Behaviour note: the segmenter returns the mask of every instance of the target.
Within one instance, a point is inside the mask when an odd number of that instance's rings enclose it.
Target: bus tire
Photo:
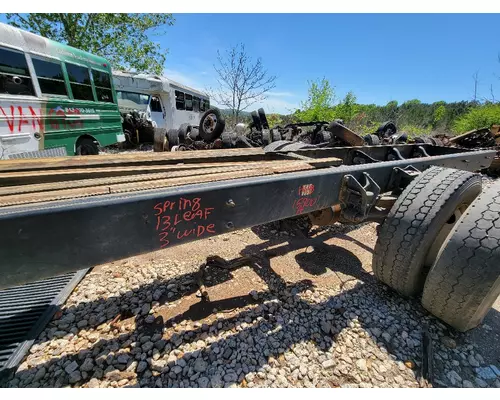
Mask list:
[[[259,108],[257,112],[258,112],[258,114],[260,121],[261,124],[264,129],[269,129],[269,126],[267,118],[265,112],[263,108]]]
[[[179,139],[179,130],[175,129],[169,129],[167,132],[168,145],[170,149],[171,148],[174,146],[178,146],[180,142]]]
[[[370,146],[379,145],[380,145],[380,139],[377,135],[371,134],[369,134],[364,137],[365,142]]]
[[[77,140],[76,147],[76,155],[82,156],[85,155],[97,155],[99,154],[99,150],[97,141],[95,139],[88,137],[81,137]]]
[[[182,143],[184,143],[186,138],[187,138],[188,134],[191,130],[191,125],[184,123],[179,127],[178,132],[179,141]]]
[[[261,121],[257,112],[256,111],[252,111],[251,113],[252,123],[253,127],[258,131],[260,131],[262,130],[262,126]]]
[[[207,142],[211,142],[220,137],[224,130],[225,126],[225,120],[221,113],[218,109],[214,108],[206,111],[202,116],[200,120],[199,129],[199,134],[202,139]]]
[[[394,204],[385,220],[381,225],[375,248],[373,260],[373,270],[377,278],[401,294],[408,297],[418,295],[424,286],[425,278],[449,232],[454,228],[460,216],[480,193],[481,189],[481,176],[466,171],[437,167],[431,167],[415,178],[405,189]]]
[[[435,316],[462,332],[472,329],[480,324],[500,294],[500,182],[496,182],[484,191],[471,205],[459,220],[453,232],[447,237],[447,241],[426,279],[422,299],[422,305]]]
[[[274,142],[282,140],[280,132],[276,129],[272,129],[274,130],[271,130],[272,137],[272,141]]]
[[[167,147],[167,138],[166,134],[165,129],[160,128],[156,128],[154,134],[153,147],[153,151],[156,152],[164,152]]]

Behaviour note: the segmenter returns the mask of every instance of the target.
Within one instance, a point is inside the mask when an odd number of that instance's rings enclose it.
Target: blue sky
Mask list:
[[[472,75],[479,70],[479,96],[489,96],[490,84],[495,83],[496,97],[500,99],[500,64],[497,57],[500,51],[498,27],[498,15],[489,14],[262,14],[175,14],[176,22],[159,41],[169,49],[165,66],[167,75],[200,88],[213,84],[214,73],[213,68],[217,49],[223,50],[239,42],[244,42],[251,57],[261,57],[269,72],[278,76],[276,87],[264,105],[269,112],[284,112],[299,105],[307,96],[307,81],[325,76],[336,89],[339,97],[352,89],[360,103],[384,104],[391,100],[403,101],[417,98],[424,102],[465,100],[472,98],[474,85]]]
[[[268,72],[277,76],[276,87],[265,102],[251,107],[253,109],[263,105],[267,111],[285,113],[299,106],[307,97],[307,81],[326,77],[335,88],[340,98],[351,89],[360,103],[384,104],[392,100],[400,102],[416,98],[424,102],[467,100],[472,99],[474,84],[472,74],[479,72],[479,97],[490,97],[490,84],[494,84],[496,98],[500,98],[500,64],[497,59],[500,49],[497,14],[175,14],[175,25],[166,28],[164,37],[151,36],[169,51],[165,65],[165,76],[202,90],[215,84],[214,65],[218,48],[222,51],[240,42],[244,43],[250,56],[254,58],[261,57]]]

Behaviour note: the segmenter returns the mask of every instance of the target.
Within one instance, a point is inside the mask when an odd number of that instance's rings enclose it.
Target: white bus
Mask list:
[[[206,94],[161,76],[140,73],[113,71],[113,79],[118,101],[119,110],[123,113],[133,111],[144,112],[153,122],[154,127],[168,130],[173,129],[178,129],[185,124],[193,126],[198,126],[203,113],[210,108],[210,100]]]

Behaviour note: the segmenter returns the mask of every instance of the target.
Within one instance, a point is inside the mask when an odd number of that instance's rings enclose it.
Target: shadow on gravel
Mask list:
[[[187,296],[193,296],[198,289],[196,272],[165,281],[158,280],[115,297],[82,303],[65,309],[59,319],[52,321],[34,346],[48,346],[49,340],[57,336],[69,342],[47,351],[53,358],[32,360],[33,365],[16,373],[10,381],[16,387],[22,379],[24,386],[38,387],[40,381],[51,375],[43,386],[60,387],[70,385],[82,386],[94,378],[115,382],[117,386],[218,387],[245,384],[246,373],[263,371],[278,365],[292,365],[308,353],[300,355],[297,344],[305,344],[320,352],[319,363],[311,367],[320,379],[315,385],[335,387],[346,384],[361,383],[356,365],[348,365],[340,358],[345,355],[332,350],[344,328],[356,326],[363,330],[366,340],[377,343],[377,350],[373,355],[382,359],[388,352],[400,374],[404,371],[410,379],[416,372],[405,368],[402,362],[409,360],[420,363],[421,322],[429,319],[417,302],[405,300],[375,282],[373,277],[364,271],[359,260],[350,251],[321,244],[336,233],[326,232],[313,239],[283,240],[281,247],[268,249],[277,244],[275,239],[257,246],[248,246],[241,254],[253,256],[251,267],[267,285],[269,290],[214,302],[198,301],[174,321],[166,321],[160,316],[146,324],[147,312],[130,317],[130,311],[152,301],[151,293],[173,284],[180,290],[168,299],[160,298],[160,304],[169,304]],[[323,301],[318,300],[310,280],[289,284],[271,268],[270,261],[272,257],[302,248],[304,244],[314,246],[314,253],[300,253],[296,260],[302,265],[317,265],[307,272],[318,274],[324,261],[315,263],[316,258],[330,259],[331,268],[354,277],[344,291]],[[299,383],[303,371],[297,367],[291,373],[277,379],[278,386]],[[231,272],[213,269],[210,274],[220,274],[213,284],[232,278]],[[230,316],[217,317],[215,311],[242,308]],[[373,385],[380,381],[382,373],[368,371]],[[88,326],[76,328],[75,317],[88,319]],[[71,343],[72,335],[82,336],[77,348]],[[185,321],[203,321],[208,317],[213,317],[210,322],[196,325]],[[99,328],[99,334],[89,332],[89,328]],[[399,384],[393,381],[388,386]]]

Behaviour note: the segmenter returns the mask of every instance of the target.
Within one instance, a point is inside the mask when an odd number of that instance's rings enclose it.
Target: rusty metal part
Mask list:
[[[314,212],[309,214],[309,217],[312,224],[318,226],[327,226],[332,224],[338,221],[340,217],[341,212],[341,208],[340,203],[331,207],[320,210]]]
[[[380,207],[384,208],[389,209],[393,206],[397,199],[397,197],[395,196],[383,196],[378,199],[376,204],[375,205],[376,207]]]
[[[364,146],[364,140],[362,137],[346,127],[334,121],[328,127],[328,131],[338,138],[344,141],[347,145],[354,146]]]
[[[433,370],[433,343],[427,325],[424,325],[422,332],[422,343],[421,347],[422,357],[421,372],[420,387],[426,387],[433,386],[434,377]]]
[[[452,144],[458,145],[462,147],[469,148],[484,148],[493,147],[496,145],[495,138],[493,134],[489,128],[483,128],[470,131],[458,136],[453,137],[448,141]]]

